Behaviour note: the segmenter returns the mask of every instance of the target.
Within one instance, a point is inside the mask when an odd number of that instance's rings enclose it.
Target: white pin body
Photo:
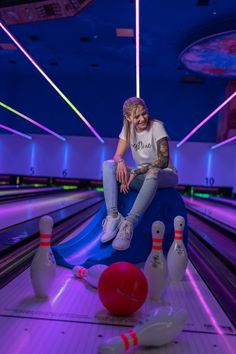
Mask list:
[[[52,285],[55,278],[56,270],[56,263],[50,246],[53,224],[53,219],[47,215],[40,218],[39,224],[40,236],[40,242],[42,243],[44,242],[49,244],[48,246],[44,246],[40,245],[33,259],[31,266],[31,279],[33,288],[36,296],[39,297],[48,297]]]
[[[137,345],[146,346],[154,346],[158,347],[169,343],[173,341],[179,334],[183,328],[185,322],[187,318],[187,314],[185,310],[180,308],[176,309],[170,306],[166,307],[162,307],[158,308],[154,314],[150,316],[147,320],[132,329],[136,334],[138,339],[137,341]],[[120,354],[127,350],[121,336],[117,336],[109,339],[99,345],[98,352],[101,354],[106,354],[113,353]],[[126,338],[129,344],[129,350],[133,345],[133,340],[129,333],[125,333]]]
[[[144,272],[148,282],[148,299],[152,301],[158,302],[160,300],[161,296],[165,289],[167,284],[168,276],[167,264],[162,249],[156,250],[152,248],[152,250],[145,263],[144,268]],[[158,245],[162,248],[162,244],[165,228],[164,223],[157,221],[152,224],[152,238],[154,240],[158,239]],[[153,248],[156,243],[153,241]]]
[[[172,282],[179,282],[183,279],[186,269],[188,261],[188,256],[187,251],[183,242],[183,238],[182,240],[175,240],[175,238],[169,250],[167,257],[167,262],[169,275]],[[180,232],[184,230],[185,222],[184,218],[181,216],[177,216],[174,220],[174,226],[175,232]]]
[[[98,286],[99,280],[101,276],[105,269],[107,269],[108,266],[103,264],[99,264],[95,265],[90,267],[91,268],[86,269],[80,266],[75,266],[73,269],[73,274],[78,277],[86,280],[89,284],[95,288],[99,287]],[[84,271],[84,275],[82,276],[79,275],[79,270],[81,269],[85,269]]]
[[[144,272],[146,276],[148,283],[148,297],[151,301],[155,301],[156,302],[160,300],[161,296],[165,289],[167,284],[168,274],[166,261],[164,255],[161,253],[157,254],[153,254],[151,251],[151,253],[146,261],[144,268]]]
[[[31,266],[31,279],[33,288],[36,296],[44,298],[44,297],[48,297],[51,288],[56,274],[56,262],[50,247],[45,247],[39,247],[39,248],[34,257]]]

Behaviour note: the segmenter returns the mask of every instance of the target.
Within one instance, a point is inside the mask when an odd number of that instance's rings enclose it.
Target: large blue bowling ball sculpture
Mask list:
[[[167,253],[173,241],[174,235],[174,219],[178,214],[185,218],[186,223],[183,236],[183,242],[187,248],[187,219],[185,206],[180,194],[175,188],[166,188],[164,189],[159,189],[149,207],[140,219],[135,227],[132,241],[130,247],[125,251],[117,251],[112,248],[112,241],[104,244],[100,243],[100,237],[102,220],[106,217],[106,208],[104,204],[100,210],[88,226],[78,235],[69,241],[58,246],[54,246],[53,250],[57,263],[64,266],[72,268],[74,266],[79,264],[85,267],[89,267],[99,263],[109,265],[116,262],[124,261],[136,264],[136,263],[145,262],[152,248],[152,243],[151,226],[154,221],[159,220],[165,224],[165,231],[163,245],[163,253]],[[118,208],[122,215],[126,216],[131,208],[137,195],[136,191],[130,190],[128,194],[119,193],[118,200]]]

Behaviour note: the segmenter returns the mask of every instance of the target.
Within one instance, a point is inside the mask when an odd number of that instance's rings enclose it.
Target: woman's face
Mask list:
[[[140,105],[138,105],[133,108],[130,114],[128,121],[132,123],[134,127],[137,132],[141,132],[145,130],[147,128],[148,124],[149,117],[147,112],[144,106]]]

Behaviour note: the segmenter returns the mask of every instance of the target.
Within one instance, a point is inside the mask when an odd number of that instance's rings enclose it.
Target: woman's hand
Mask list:
[[[126,185],[128,181],[128,174],[126,165],[124,160],[121,160],[123,161],[117,163],[116,176],[117,181],[122,184]]]
[[[122,183],[120,187],[120,192],[126,194],[128,193],[130,185],[133,180],[136,176],[135,174],[130,174],[129,178],[127,183]]]
[[[122,184],[120,186],[120,192],[126,194],[128,193],[128,188],[126,183]]]
[[[136,174],[132,173],[131,173],[128,180],[127,185],[128,190],[130,186],[130,185],[135,177],[136,177]]]

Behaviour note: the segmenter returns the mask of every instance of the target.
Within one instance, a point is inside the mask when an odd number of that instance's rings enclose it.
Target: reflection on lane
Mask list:
[[[224,205],[211,202],[206,199],[202,200],[198,198],[189,197],[183,196],[183,199],[186,205],[191,207],[203,214],[204,214],[210,217],[218,222],[222,222],[224,224],[236,229],[236,216],[235,209],[232,207]]]
[[[97,195],[97,191],[75,191],[73,192],[67,192],[64,194],[61,193],[43,197],[42,196],[38,198],[37,197],[10,203],[0,204],[0,213],[1,217],[0,222],[0,230],[10,226],[39,216],[74,204],[89,197]]]

